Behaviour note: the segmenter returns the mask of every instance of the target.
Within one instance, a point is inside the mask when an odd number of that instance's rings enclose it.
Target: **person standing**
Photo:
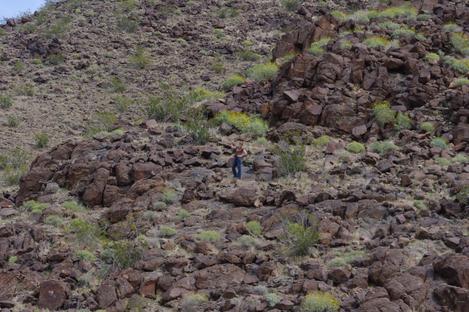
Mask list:
[[[243,158],[247,155],[247,151],[244,148],[242,143],[235,147],[234,150],[234,159],[232,167],[232,170],[234,178],[241,179],[242,173],[242,162]]]

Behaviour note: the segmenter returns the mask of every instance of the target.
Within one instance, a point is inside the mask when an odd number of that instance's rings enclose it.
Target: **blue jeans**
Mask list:
[[[239,179],[241,178],[242,170],[242,159],[236,156],[235,156],[232,168],[232,170],[234,177]]]

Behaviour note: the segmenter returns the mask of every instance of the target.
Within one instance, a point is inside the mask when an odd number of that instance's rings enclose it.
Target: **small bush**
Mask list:
[[[27,84],[23,84],[17,87],[16,92],[17,95],[22,96],[33,96],[35,92],[34,87],[32,84],[25,83]]]
[[[63,220],[60,216],[55,215],[51,215],[47,217],[46,218],[44,222],[44,223],[55,227],[58,227],[62,225],[64,221]]]
[[[84,206],[79,203],[75,201],[66,201],[61,205],[66,209],[74,212],[78,212],[82,211],[86,209]]]
[[[192,138],[193,143],[201,145],[208,143],[211,137],[210,131],[210,127],[205,116],[201,110],[196,110],[190,114],[190,116],[184,125],[185,129],[188,131]]]
[[[222,59],[217,57],[217,58],[214,59],[211,65],[211,70],[218,74],[221,74],[225,72],[225,67],[224,63]]]
[[[452,85],[453,87],[457,87],[469,85],[469,79],[464,77],[460,77],[453,80]]]
[[[241,235],[237,240],[237,244],[244,247],[256,247],[258,244],[256,238],[250,235]]]
[[[395,123],[395,129],[399,131],[412,128],[412,122],[410,118],[407,114],[399,112],[398,112],[396,116]]]
[[[174,189],[166,188],[162,193],[162,200],[166,205],[170,205],[176,202],[178,196]]]
[[[315,42],[313,42],[308,50],[308,52],[316,56],[318,56],[324,53],[324,47],[329,43],[331,39],[329,38],[323,38]]]
[[[208,296],[202,293],[192,293],[190,294],[185,295],[182,301],[180,309],[181,309],[181,312],[195,312],[200,311],[200,305],[204,303],[208,302]]]
[[[386,126],[388,124],[394,124],[396,115],[395,111],[390,108],[389,102],[385,101],[377,103],[373,106],[373,113],[376,120],[378,124],[382,127]]]
[[[146,106],[146,112],[148,117],[160,121],[170,121],[174,122],[179,121],[181,117],[189,108],[192,102],[189,96],[181,92],[176,92],[173,88],[166,84],[161,85],[161,95],[157,97],[150,97],[148,102]]]
[[[305,147],[301,145],[291,145],[283,144],[278,146],[274,149],[274,153],[279,159],[279,168],[278,168],[280,176],[286,176],[301,172],[306,170]]]
[[[312,145],[323,147],[321,146],[325,146],[330,142],[331,138],[327,135],[323,135],[319,137],[314,139],[312,143],[314,144]]]
[[[413,203],[414,206],[418,211],[427,210],[428,207],[427,206],[425,203],[425,201],[421,200],[415,200]]]
[[[351,41],[349,40],[343,39],[341,40],[340,41],[340,49],[344,50],[348,50],[352,48],[353,45]]]
[[[142,255],[142,251],[140,247],[135,243],[127,240],[122,240],[109,243],[104,250],[101,255],[102,260],[106,263],[116,268],[121,269],[132,267],[135,263],[141,259]]]
[[[430,63],[431,64],[436,64],[440,61],[440,57],[437,53],[429,52],[431,53],[427,53],[425,56],[426,61]]]
[[[341,267],[351,263],[357,260],[358,259],[364,258],[366,255],[365,251],[361,250],[351,250],[353,251],[348,251],[343,253],[343,254],[338,255],[331,260],[326,263],[330,267]]]
[[[76,218],[72,220],[68,226],[69,232],[73,233],[79,244],[90,246],[96,244],[98,235],[99,236],[100,232],[99,228],[95,225],[84,220]]]
[[[447,141],[444,137],[436,137],[432,139],[431,143],[433,147],[436,147],[442,149],[446,149],[447,147],[448,142]]]
[[[47,147],[48,143],[49,143],[49,139],[48,134],[44,132],[40,132],[35,134],[35,144],[37,148],[42,148]]]
[[[117,25],[118,29],[125,32],[130,33],[135,33],[138,27],[138,23],[134,20],[126,16],[123,16],[118,20]]]
[[[129,107],[133,104],[133,100],[132,99],[125,96],[118,95],[120,96],[116,96],[113,101],[114,101],[117,111],[121,113],[128,111]]]
[[[435,129],[433,123],[429,122],[422,122],[419,127],[419,128],[425,132],[429,133],[433,133]]]
[[[6,125],[11,128],[15,128],[19,126],[20,122],[18,118],[15,116],[8,116],[7,119]]]
[[[469,36],[462,32],[457,32],[459,33],[455,33],[451,34],[451,42],[454,48],[461,54],[467,56],[469,56]]]
[[[188,211],[184,209],[180,209],[177,214],[178,215],[176,215],[179,220],[183,220],[188,219],[191,215]]]
[[[125,92],[127,88],[124,82],[118,77],[115,76],[111,78],[111,91],[114,92],[121,93]]]
[[[275,293],[266,293],[264,296],[266,301],[267,301],[269,307],[275,307],[281,300],[281,298]]]
[[[418,16],[417,14],[416,20],[419,21],[427,21],[432,19],[432,15],[430,14],[419,14]]]
[[[129,57],[129,62],[135,67],[139,69],[144,69],[150,65],[151,61],[150,57],[145,49],[141,47],[139,47],[134,54]]]
[[[116,126],[118,119],[116,115],[114,113],[110,112],[98,112],[96,115],[95,119],[90,122],[86,131],[86,135],[90,137],[91,137],[101,132],[111,132]]]
[[[269,80],[275,77],[278,71],[278,66],[274,63],[266,63],[264,64],[258,64],[251,67],[247,72],[249,78],[259,82]]]
[[[254,62],[259,60],[261,57],[261,56],[253,51],[249,50],[244,50],[239,53],[239,55],[240,59],[244,61]]]
[[[6,95],[0,95],[0,108],[4,109],[8,109],[9,108],[13,105],[13,101],[11,97]]]
[[[456,200],[463,205],[465,205],[469,204],[469,185],[466,185],[461,188],[461,189],[455,196]]]
[[[238,74],[234,74],[226,79],[223,84],[223,89],[227,91],[232,89],[234,87],[243,84],[246,80],[243,76]]]
[[[235,17],[239,15],[239,11],[237,9],[230,7],[224,7],[219,10],[218,15],[219,17],[224,19],[225,18],[231,18]]]
[[[253,220],[246,223],[246,228],[249,233],[250,234],[254,236],[260,236],[262,233],[262,225],[257,221]]]
[[[206,230],[208,231],[203,231],[197,234],[196,238],[203,241],[214,242],[219,241],[221,238],[221,236],[219,232],[211,230]]]
[[[368,37],[364,42],[368,47],[373,48],[385,47],[389,46],[390,42],[389,40],[384,37],[378,36],[370,36],[372,37]]]
[[[435,160],[436,163],[441,166],[447,166],[451,165],[451,160],[447,158],[441,157],[436,157]]]
[[[226,123],[234,127],[240,131],[240,132],[248,134],[253,137],[256,138],[265,136],[268,130],[268,126],[266,122],[262,119],[258,117],[250,116],[242,112],[228,111],[221,112],[215,117],[214,122],[219,125],[223,123]]]
[[[443,59],[446,64],[447,64],[456,71],[465,74],[469,73],[469,58],[459,59],[456,58],[451,56],[445,56]]]
[[[401,28],[402,26],[401,24],[390,21],[386,21],[378,24],[379,28],[386,30],[393,30],[393,31]]]
[[[8,263],[11,265],[13,265],[17,263],[18,259],[18,257],[16,256],[10,256],[8,259]]]
[[[406,27],[400,27],[402,28],[395,29],[392,33],[392,37],[395,38],[422,38],[414,31],[416,30]]]
[[[47,37],[52,38],[60,38],[62,37],[68,32],[71,20],[73,20],[69,17],[64,17],[55,21],[55,23],[48,27],[46,34]]]
[[[461,154],[457,154],[454,158],[453,156],[452,162],[456,163],[467,164],[469,163],[469,156],[465,154],[459,153]]]
[[[458,32],[462,31],[462,28],[456,24],[454,23],[448,23],[444,25],[443,26],[443,31],[448,32]]]
[[[14,70],[17,72],[21,72],[25,69],[25,65],[22,61],[18,60],[14,63]]]
[[[55,53],[57,54],[50,54],[46,59],[46,64],[54,66],[59,65],[65,62],[65,59],[63,55],[59,53]]]
[[[23,150],[19,148],[15,148],[10,150],[4,154],[0,155],[0,169],[4,169],[3,177],[8,185],[17,185],[19,182],[21,177],[25,174],[28,169],[27,164],[29,160],[29,154]]]
[[[355,154],[359,154],[365,152],[365,146],[361,143],[354,141],[353,141],[346,146],[346,150],[350,152]]]
[[[305,256],[309,254],[309,251],[312,246],[317,243],[319,239],[319,235],[317,222],[313,216],[309,215],[310,216],[300,216],[298,222],[288,222],[286,225],[286,235],[287,243],[290,247],[290,254],[294,256]]]
[[[171,237],[177,234],[176,228],[175,230],[174,228],[167,226],[161,226],[159,232],[160,236],[163,237]]]
[[[190,91],[189,96],[191,101],[194,102],[199,102],[205,100],[214,100],[225,97],[223,92],[213,91],[203,87],[197,87]]]
[[[47,207],[48,209],[48,204],[44,203],[41,203],[34,200],[30,200],[24,203],[23,202],[22,208],[30,212],[35,213],[42,213]]]
[[[292,12],[297,10],[300,7],[304,0],[281,0],[281,3],[284,8],[288,11]]]
[[[379,11],[378,17],[381,18],[388,18],[393,19],[401,17],[411,18],[415,18],[416,17],[418,12],[416,8],[409,5],[401,5],[403,6],[389,7],[387,8],[380,12]]]
[[[329,293],[322,292],[316,291],[318,292],[313,292],[306,295],[301,304],[300,311],[303,312],[338,312],[341,304],[339,300]]]
[[[80,261],[95,262],[96,260],[96,256],[91,252],[87,250],[79,250],[75,252],[75,257],[79,259]]]
[[[392,151],[397,149],[397,146],[391,141],[377,141],[379,142],[374,142],[370,145],[370,149],[375,152],[380,153],[378,154],[384,155]]]

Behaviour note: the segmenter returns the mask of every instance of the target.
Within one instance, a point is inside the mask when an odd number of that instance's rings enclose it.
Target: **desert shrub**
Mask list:
[[[125,12],[130,12],[134,10],[137,6],[138,5],[138,1],[136,0],[120,0],[119,3],[120,8]]]
[[[150,56],[147,51],[143,48],[142,47],[138,47],[135,53],[129,57],[129,62],[135,67],[139,69],[144,69],[150,65],[151,64],[151,60]]]
[[[366,252],[362,250],[351,250],[353,251],[348,251],[338,255],[326,263],[330,267],[341,267],[351,263],[366,256]]]
[[[56,54],[51,54],[47,56],[46,60],[46,64],[55,66],[61,64],[65,62],[65,59],[63,55],[59,53],[54,53]]]
[[[98,240],[98,236],[100,235],[100,229],[96,225],[84,220],[76,218],[71,221],[68,226],[68,231],[74,234],[76,239],[78,243],[84,245],[91,246],[95,245]]]
[[[451,165],[451,159],[446,158],[442,157],[436,157],[435,160],[436,163],[441,166],[447,166]]]
[[[212,61],[211,68],[215,73],[220,74],[224,72],[225,70],[225,68],[223,60],[221,58],[217,57]]]
[[[390,43],[390,42],[387,38],[380,36],[371,36],[367,38],[364,42],[368,47],[372,48],[387,47]]]
[[[392,33],[392,37],[395,38],[416,38],[420,40],[421,39],[426,39],[420,34],[416,33],[416,32],[414,29],[406,27],[401,27],[397,29],[395,29]]]
[[[24,203],[23,202],[22,208],[30,212],[35,213],[42,213],[47,207],[48,209],[48,204],[44,203],[41,203],[34,200],[30,200]]]
[[[177,200],[178,195],[177,195],[176,191],[170,188],[167,188],[163,190],[161,199],[166,205],[170,205],[176,202]]]
[[[15,127],[19,126],[20,120],[15,116],[8,116],[7,119],[6,125],[11,128],[17,128]]]
[[[454,79],[452,83],[452,86],[457,87],[469,85],[469,79],[465,77],[461,77]]]
[[[45,224],[51,225],[55,227],[58,227],[62,225],[64,221],[63,220],[60,216],[56,215],[48,215],[44,221]]]
[[[440,57],[437,53],[429,52],[431,53],[427,53],[425,56],[426,61],[430,63],[431,64],[436,64],[440,61]]]
[[[386,18],[393,19],[401,17],[411,18],[415,18],[416,17],[418,12],[416,8],[409,5],[401,5],[403,6],[389,7],[379,12],[378,17],[379,18]]]
[[[417,14],[416,20],[419,21],[427,21],[432,19],[432,15],[430,14],[419,14],[418,16]]]
[[[464,205],[465,205],[469,204],[469,185],[466,185],[461,188],[461,189],[455,196],[456,200],[460,203]]]
[[[410,118],[407,114],[400,112],[398,112],[396,116],[395,123],[395,129],[399,131],[406,129],[410,129],[412,126],[412,122]]]
[[[362,24],[369,23],[373,19],[393,19],[401,17],[411,18],[415,18],[417,15],[417,10],[413,7],[406,5],[402,5],[404,6],[389,7],[381,11],[373,10],[359,10],[349,14],[343,12],[337,11],[333,11],[332,14],[333,17],[340,21],[354,21]]]
[[[306,295],[301,304],[300,311],[303,312],[338,312],[341,304],[339,300],[329,293],[316,291]]]
[[[355,154],[359,154],[365,152],[365,146],[361,143],[354,141],[353,141],[348,144],[347,143],[346,150],[348,151]]]
[[[246,223],[246,228],[249,233],[250,234],[254,236],[260,236],[262,233],[263,228],[259,221],[257,221],[253,220]]]
[[[22,96],[33,96],[35,92],[34,87],[32,84],[27,83],[21,85],[16,88],[16,94]]]
[[[180,309],[181,309],[181,312],[195,312],[200,311],[200,305],[204,303],[208,302],[208,298],[206,294],[200,293],[192,293],[185,295],[182,301]]]
[[[447,141],[444,137],[436,137],[432,139],[431,144],[434,148],[435,147],[442,149],[446,149],[447,147],[448,142]]]
[[[204,87],[197,87],[192,90],[189,93],[190,100],[193,102],[199,102],[205,100],[213,100],[221,98],[223,98],[224,94],[223,92],[215,91],[210,90]]]
[[[133,33],[137,30],[138,26],[138,23],[134,20],[126,16],[123,16],[119,18],[117,22],[117,26],[119,30],[129,33]]]
[[[210,141],[211,135],[210,130],[210,126],[204,114],[199,109],[195,112],[191,113],[188,119],[185,123],[184,126],[190,135],[193,143],[203,145]]]
[[[459,33],[455,33],[451,34],[451,38],[450,39],[453,46],[460,54],[467,56],[469,56],[469,36],[462,32],[457,32]]]
[[[327,135],[323,135],[319,137],[314,139],[312,143],[313,143],[313,145],[322,147],[323,146],[327,145],[330,142],[331,138]]]
[[[469,156],[465,154],[460,153],[453,157],[452,162],[456,163],[467,164],[469,163]]]
[[[395,111],[391,109],[389,102],[385,101],[381,102],[379,102],[373,105],[373,113],[376,120],[378,124],[382,127],[383,127],[388,124],[394,124],[396,115]]]
[[[8,259],[8,263],[12,265],[16,264],[18,260],[18,257],[16,256],[10,256]]]
[[[47,133],[43,132],[40,132],[35,134],[35,144],[37,148],[42,148],[47,147],[47,146],[49,142],[49,137]]]
[[[413,204],[414,206],[418,211],[427,210],[428,207],[427,206],[425,202],[426,201],[420,200],[414,200]]]
[[[173,88],[166,84],[163,84],[161,88],[161,95],[157,96],[150,97],[146,106],[146,112],[148,117],[160,121],[171,121],[175,122],[179,120],[182,116],[188,109],[191,103],[190,99],[187,94],[180,92],[176,92]]]
[[[4,109],[8,109],[9,108],[13,105],[13,101],[11,97],[7,95],[0,95],[0,108]]]
[[[219,125],[223,123],[226,123],[234,127],[240,131],[240,132],[248,134],[254,138],[261,137],[265,136],[268,130],[268,124],[262,119],[258,117],[248,115],[242,112],[228,111],[223,111],[216,115],[214,119],[215,124]]]
[[[75,252],[75,257],[79,259],[81,261],[85,261],[92,262],[96,261],[96,256],[91,252],[87,250],[83,249],[84,250],[79,250]]]
[[[344,39],[340,40],[340,49],[345,50],[351,49],[353,45],[351,41],[349,40]]]
[[[109,132],[113,130],[114,130],[118,120],[117,116],[113,113],[111,112],[98,112],[95,117],[89,124],[87,129],[86,130],[86,136],[92,137],[98,133],[103,132]]]
[[[281,300],[281,299],[277,294],[272,292],[273,293],[266,293],[264,296],[265,299],[269,307],[273,307],[277,305]]]
[[[232,75],[225,80],[223,84],[223,89],[227,91],[232,89],[235,85],[236,86],[240,85],[244,83],[246,79],[241,75],[239,74],[236,74]]]
[[[249,78],[259,82],[269,80],[275,77],[278,71],[278,66],[274,63],[267,63],[263,64],[259,64],[255,65],[248,69],[247,73]]]
[[[72,19],[69,17],[64,17],[55,21],[52,25],[48,27],[46,33],[45,33],[48,38],[60,38],[64,36],[68,31],[70,27],[70,24]]]
[[[218,16],[221,18],[231,18],[235,17],[239,15],[239,11],[235,8],[229,7],[222,7],[218,12]]]
[[[5,36],[7,34],[6,30],[5,30],[2,28],[0,28],[0,37]]]
[[[248,50],[244,50],[238,53],[241,60],[246,61],[253,62],[258,61],[261,57],[259,54],[254,52],[255,51]]]
[[[125,92],[127,88],[125,84],[119,77],[115,76],[113,76],[110,83],[111,85],[111,91],[114,92],[121,93]]]
[[[79,212],[85,210],[86,208],[78,202],[74,201],[70,200],[72,201],[66,201],[61,205],[66,209],[75,212]]]
[[[301,5],[304,1],[305,0],[281,0],[281,5],[288,11],[292,12],[297,10]]]
[[[386,21],[378,24],[379,28],[386,30],[396,30],[402,27],[402,25],[401,24],[390,21]]]
[[[131,98],[121,95],[119,95],[113,98],[113,100],[115,105],[118,112],[122,113],[128,111],[129,107],[132,105],[133,101]]]
[[[308,50],[308,52],[316,56],[318,56],[324,53],[324,47],[329,43],[331,39],[326,37],[327,38],[323,38],[311,44]]]
[[[254,237],[250,235],[241,235],[237,240],[237,244],[244,247],[254,247],[258,245],[258,242],[255,237]]]
[[[448,65],[456,71],[465,74],[469,73],[469,58],[459,59],[456,58],[451,56],[444,56],[443,61]]]
[[[28,168],[27,164],[29,160],[29,154],[21,148],[15,148],[10,150],[5,153],[0,155],[0,169],[3,169],[4,171],[2,175],[5,181],[9,185],[17,185],[19,182],[21,177],[27,172]]]
[[[140,260],[142,256],[142,250],[140,246],[134,242],[126,240],[121,240],[113,242],[107,244],[101,255],[102,260],[106,263],[110,265],[115,268],[122,269],[128,268],[133,266],[136,262]]]
[[[380,153],[378,154],[384,155],[392,151],[397,149],[397,146],[391,141],[376,141],[378,142],[374,142],[370,145],[370,149],[375,152]]]
[[[201,232],[197,234],[196,238],[203,241],[214,242],[219,241],[221,238],[221,236],[219,232],[211,230],[207,230],[205,231],[201,231]]]
[[[161,226],[159,230],[159,235],[162,237],[171,237],[177,234],[176,228],[175,230],[174,228],[167,226]]]
[[[461,27],[454,23],[448,23],[444,25],[443,24],[442,30],[446,32],[459,32],[463,29]]]
[[[13,67],[16,72],[21,72],[25,69],[25,65],[22,61],[18,60],[14,63],[14,66]]]
[[[177,213],[177,215],[176,215],[179,220],[183,220],[188,219],[191,215],[188,211],[184,209],[180,209]]]
[[[419,128],[425,132],[429,133],[433,133],[435,129],[433,123],[429,122],[422,122],[419,126]]]
[[[214,34],[217,39],[221,39],[225,37],[225,33],[224,33],[223,29],[217,29],[219,28],[213,30],[213,32]]]
[[[318,242],[319,238],[318,225],[316,220],[313,215],[300,215],[297,221],[293,222],[290,221],[286,223],[285,229],[285,233],[286,243],[288,244],[290,253],[293,256],[305,256],[309,254],[310,248]]]
[[[306,170],[305,149],[304,145],[297,145],[281,144],[275,147],[273,153],[278,157],[278,170],[280,176],[286,176],[301,172]]]

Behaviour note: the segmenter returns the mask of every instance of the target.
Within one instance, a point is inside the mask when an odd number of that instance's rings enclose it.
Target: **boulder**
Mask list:
[[[63,282],[59,281],[52,280],[48,280],[41,283],[39,287],[39,291],[38,306],[41,308],[52,310],[57,310],[62,307],[66,300],[68,295],[68,288]]]

